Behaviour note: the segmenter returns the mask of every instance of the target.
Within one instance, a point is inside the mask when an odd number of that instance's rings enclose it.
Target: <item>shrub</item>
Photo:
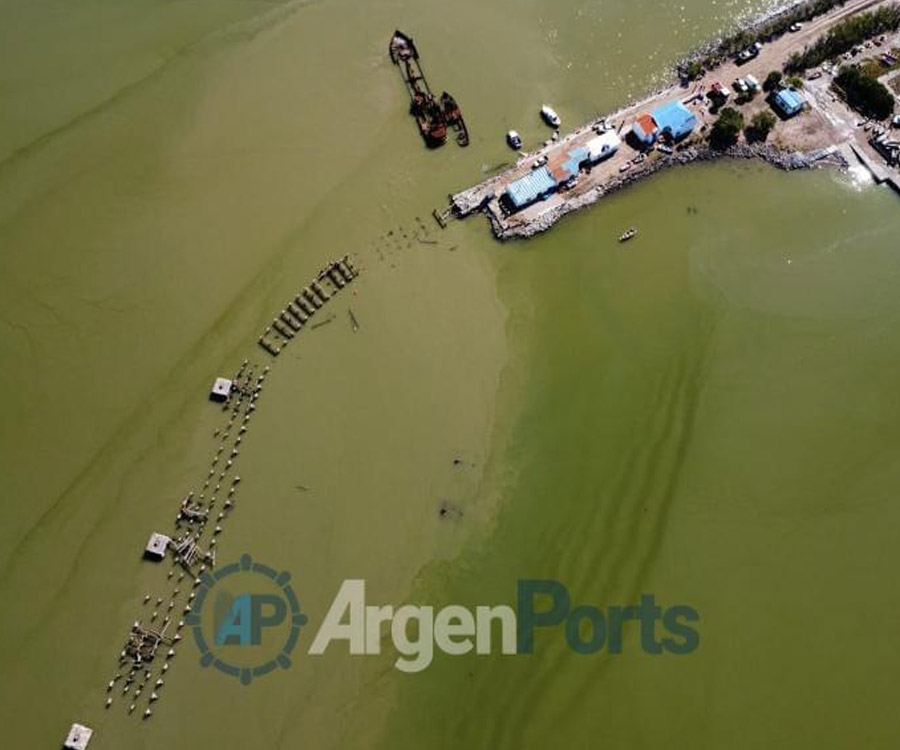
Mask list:
[[[781,71],[773,70],[767,76],[763,84],[764,91],[772,91],[776,89],[781,82],[783,75]]]
[[[733,145],[737,142],[740,133],[744,127],[744,119],[742,114],[737,110],[731,107],[726,107],[721,110],[719,117],[712,127],[710,135],[710,142],[713,147],[723,149]]]
[[[750,124],[745,130],[745,134],[748,140],[753,141],[765,141],[771,131],[777,123],[777,119],[773,113],[767,110],[765,110],[756,114],[752,119]]]

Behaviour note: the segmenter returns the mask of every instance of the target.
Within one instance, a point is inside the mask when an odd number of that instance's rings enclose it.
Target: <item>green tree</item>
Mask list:
[[[863,74],[857,66],[843,66],[834,80],[836,87],[842,92],[850,106],[865,115],[880,120],[887,118],[892,114],[894,107],[894,98],[890,91],[875,79]]]
[[[749,141],[757,141],[761,142],[765,141],[771,131],[777,123],[777,119],[773,113],[767,110],[763,110],[755,115],[745,130],[745,135]]]
[[[731,107],[725,107],[721,111],[717,120],[712,127],[710,137],[710,143],[714,148],[723,149],[730,147],[736,143],[740,134],[744,127],[744,119],[742,114],[737,110]]]
[[[685,80],[692,81],[701,77],[704,71],[702,63],[697,60],[691,60],[684,65],[682,69],[682,75]]]
[[[872,11],[855,15],[836,25],[825,35],[821,37],[802,53],[791,54],[785,69],[792,73],[798,73],[845,53],[867,40],[879,35],[895,31],[900,27],[900,5],[893,3],[878,8]]]
[[[768,92],[776,89],[780,83],[783,77],[782,71],[773,70],[767,76],[763,84],[763,89]]]

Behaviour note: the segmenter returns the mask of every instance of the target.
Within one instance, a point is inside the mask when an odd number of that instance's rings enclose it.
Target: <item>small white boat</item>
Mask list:
[[[625,231],[619,238],[619,242],[625,242],[633,238],[637,233],[637,229],[633,227]]]
[[[511,130],[507,133],[506,138],[507,142],[510,147],[516,150],[520,149],[522,145],[522,141],[520,136],[515,130]]]
[[[555,128],[559,127],[561,123],[560,118],[553,108],[548,105],[544,104],[541,109],[541,115],[547,124]]]

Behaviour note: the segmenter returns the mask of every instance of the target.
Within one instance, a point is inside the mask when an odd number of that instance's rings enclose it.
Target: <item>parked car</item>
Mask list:
[[[738,93],[743,94],[747,93],[749,91],[749,87],[747,83],[744,78],[737,78],[733,83],[733,87]]]
[[[794,22],[788,29],[792,32],[799,32],[802,28],[802,24],[798,22]]]

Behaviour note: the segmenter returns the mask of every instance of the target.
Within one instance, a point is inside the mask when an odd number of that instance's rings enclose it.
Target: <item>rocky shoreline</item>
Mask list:
[[[621,175],[603,187],[598,187],[580,196],[568,200],[525,224],[510,226],[504,226],[492,211],[487,210],[494,236],[499,240],[526,239],[547,230],[563,217],[570,213],[594,204],[602,198],[669,168],[696,163],[718,161],[724,159],[759,159],[779,169],[790,171],[828,166],[845,168],[849,165],[837,146],[806,153],[783,150],[767,144],[749,145],[737,145],[725,150],[716,150],[709,147],[692,146],[678,153],[646,163],[636,170]]]

